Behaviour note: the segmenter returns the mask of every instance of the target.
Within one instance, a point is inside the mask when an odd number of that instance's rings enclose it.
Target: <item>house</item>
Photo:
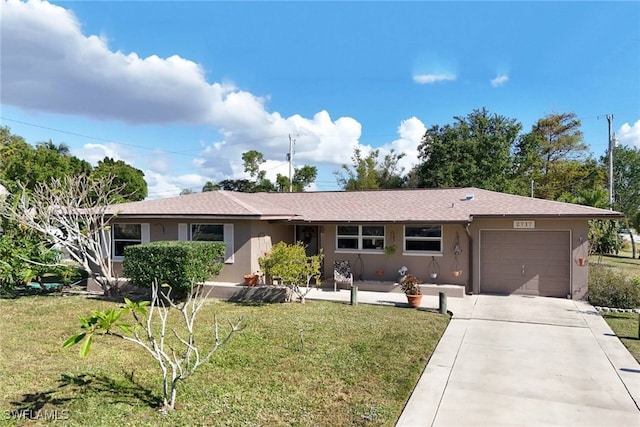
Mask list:
[[[396,281],[400,267],[406,266],[410,272],[425,282],[432,281],[430,274],[437,267],[438,275],[433,283],[463,285],[468,293],[524,294],[546,296],[581,298],[586,295],[588,270],[582,259],[588,256],[588,219],[616,219],[623,216],[617,212],[578,205],[506,194],[475,188],[415,189],[341,192],[269,193],[244,193],[217,191],[114,205],[111,212],[117,214],[112,230],[112,254],[115,271],[120,270],[125,246],[159,240],[208,240],[225,242],[227,246],[224,269],[216,281],[241,283],[245,274],[259,271],[258,258],[269,251],[273,243],[304,241],[309,255],[323,251],[325,258],[323,270],[324,278],[332,278],[334,260],[350,260],[356,280],[377,281]]]

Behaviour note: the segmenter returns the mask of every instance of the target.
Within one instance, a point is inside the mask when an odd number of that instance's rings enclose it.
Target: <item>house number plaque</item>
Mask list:
[[[535,221],[533,220],[517,220],[513,221],[513,228],[516,229],[534,229],[535,227]]]

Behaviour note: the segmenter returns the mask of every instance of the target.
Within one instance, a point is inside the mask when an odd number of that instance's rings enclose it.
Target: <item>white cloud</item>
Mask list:
[[[171,171],[172,167],[172,160],[170,156],[164,153],[159,151],[155,151],[151,157],[147,160],[148,166],[151,171],[158,173],[166,173]]]
[[[629,123],[624,123],[620,128],[616,134],[620,144],[640,149],[640,120],[638,120],[632,125],[627,124]]]
[[[267,170],[278,165],[286,165],[286,157],[289,145],[289,134],[295,141],[294,164],[341,164],[347,162],[361,135],[361,124],[352,118],[343,117],[333,121],[327,111],[320,111],[310,120],[297,115],[285,119],[276,113],[271,115],[269,124],[261,123],[237,127],[232,130],[223,130],[224,142],[217,141],[207,146],[200,154],[194,164],[205,174],[221,173],[237,179],[244,175],[241,156],[249,147],[260,151],[270,163],[263,165],[262,169]]]
[[[277,112],[267,112],[265,105],[268,96],[258,96],[238,88],[231,82],[207,82],[202,67],[194,62],[177,56],[162,59],[154,54],[143,59],[135,53],[114,52],[109,49],[107,36],[84,35],[79,22],[72,12],[60,6],[37,0],[26,2],[2,0],[1,14],[2,62],[2,100],[5,104],[32,111],[81,116],[99,120],[114,120],[132,124],[204,124],[216,128],[223,139],[207,146],[193,163],[203,175],[224,179],[242,174],[241,153],[249,149],[258,149],[268,160],[279,161],[286,155],[289,134],[296,139],[296,161],[301,162],[340,164],[348,160],[361,135],[361,123],[350,117],[331,118],[327,111],[320,111],[311,118],[294,115],[285,118]],[[95,162],[106,155],[116,158],[113,145],[86,145],[81,156]],[[155,172],[166,172],[168,166],[162,158],[152,160],[148,167]]]
[[[432,84],[443,81],[452,81],[456,80],[456,75],[452,74],[417,74],[413,76],[413,82],[420,84]]]
[[[150,170],[145,170],[144,173],[148,188],[148,199],[155,199],[175,196],[180,194],[181,190],[188,189],[194,192],[200,192],[205,182],[209,180],[208,178],[197,174],[186,174],[177,176],[154,172]]]
[[[404,169],[404,173],[408,172],[419,162],[418,155],[418,147],[426,131],[426,128],[422,121],[415,117],[410,118],[402,121],[397,130],[399,138],[381,147],[380,150],[382,159],[392,148],[398,154],[406,155],[399,161],[398,165]]]
[[[491,80],[491,86],[496,87],[502,86],[509,81],[509,76],[505,74],[503,74],[497,76]]]
[[[135,160],[135,156],[124,148],[122,145],[115,143],[110,143],[100,144],[88,143],[78,150],[73,150],[72,154],[87,161],[94,166],[100,161],[107,157],[117,160],[122,160],[130,164]]]

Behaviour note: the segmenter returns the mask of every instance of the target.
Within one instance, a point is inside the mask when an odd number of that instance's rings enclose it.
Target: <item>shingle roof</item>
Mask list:
[[[623,216],[617,212],[585,206],[507,194],[474,188],[458,188],[454,189],[416,189],[340,192],[266,193],[243,193],[224,191],[207,192],[162,199],[112,205],[112,212],[118,211],[120,216],[159,216],[181,217],[195,216],[230,217],[318,222],[466,222],[479,217],[563,217],[588,218],[617,218]]]
[[[125,216],[204,216],[229,217],[282,218],[290,218],[296,214],[282,206],[275,205],[256,196],[256,193],[249,193],[231,192],[222,190],[184,195],[175,197],[117,204],[111,206],[110,212]]]

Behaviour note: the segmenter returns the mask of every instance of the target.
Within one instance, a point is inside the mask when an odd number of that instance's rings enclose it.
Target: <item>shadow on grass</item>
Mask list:
[[[21,399],[11,402],[17,412],[26,411],[36,412],[46,407],[59,406],[75,400],[85,399],[87,394],[96,395],[102,400],[112,403],[124,403],[134,405],[142,403],[153,408],[162,407],[162,399],[147,388],[137,382],[134,378],[133,373],[125,373],[125,379],[115,379],[106,375],[86,374],[70,375],[62,374],[57,388],[47,391],[23,394]]]

